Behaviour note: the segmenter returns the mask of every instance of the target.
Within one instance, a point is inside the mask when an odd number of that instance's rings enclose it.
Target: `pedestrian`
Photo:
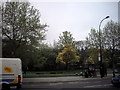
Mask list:
[[[88,76],[92,77],[92,71],[90,67],[88,69]]]
[[[85,70],[85,78],[88,78],[88,72],[89,71]]]
[[[104,70],[102,64],[100,67],[100,73],[102,79],[104,76]]]
[[[105,68],[104,71],[106,78],[107,76],[107,68]]]
[[[92,70],[92,76],[95,77],[96,76],[96,72],[94,67]]]

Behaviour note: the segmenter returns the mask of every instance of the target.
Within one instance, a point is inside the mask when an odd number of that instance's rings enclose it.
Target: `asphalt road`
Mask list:
[[[58,89],[65,89],[69,88],[73,89],[78,88],[107,88],[120,89],[120,88],[113,87],[113,85],[111,83],[111,77],[106,77],[108,78],[104,78],[92,79],[88,79],[76,81],[72,81],[64,82],[65,81],[57,82],[41,82],[43,83],[39,82],[37,82],[31,83],[33,82],[28,83],[24,83],[22,89],[19,90],[42,90],[40,89],[44,90],[51,89],[49,90]],[[12,87],[11,90],[18,90],[14,88],[16,87]]]
[[[37,88],[35,89],[40,88],[42,89],[47,88],[45,89],[50,88],[59,88],[57,89],[66,88],[113,88],[111,83],[109,79],[102,79],[100,80],[88,80],[80,81],[66,82],[61,82],[47,83],[32,83],[24,85],[23,88],[27,88],[25,89],[30,88]]]

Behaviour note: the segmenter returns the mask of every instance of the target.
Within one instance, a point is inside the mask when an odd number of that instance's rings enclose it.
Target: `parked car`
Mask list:
[[[120,75],[116,75],[118,76],[113,77],[111,81],[114,86],[120,86]]]

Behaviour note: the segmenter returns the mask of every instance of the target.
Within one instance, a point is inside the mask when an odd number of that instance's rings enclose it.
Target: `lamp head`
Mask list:
[[[111,16],[107,16],[105,17],[106,19],[110,17]]]

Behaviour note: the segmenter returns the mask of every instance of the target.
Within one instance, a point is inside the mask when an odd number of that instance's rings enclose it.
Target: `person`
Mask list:
[[[90,66],[88,69],[88,76],[92,77],[92,70]]]
[[[89,71],[85,70],[85,78],[88,78],[88,72]]]
[[[115,77],[115,70],[113,70],[113,77]]]
[[[105,66],[104,71],[104,73],[107,78],[107,68]]]
[[[96,75],[96,69],[94,67],[92,70],[92,76],[95,77]]]
[[[97,71],[95,67],[94,72],[94,76],[97,77]]]
[[[100,73],[102,79],[104,76],[104,70],[103,65],[100,65]]]

